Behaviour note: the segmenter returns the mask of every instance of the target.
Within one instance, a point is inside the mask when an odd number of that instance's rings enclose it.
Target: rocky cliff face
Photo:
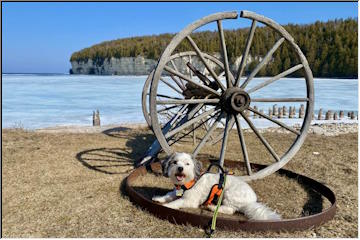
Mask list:
[[[155,68],[157,64],[157,60],[147,59],[141,56],[136,57],[132,57],[114,58],[106,59],[101,62],[96,62],[90,59],[86,61],[71,61],[72,68],[69,73],[76,74],[84,74],[107,75],[147,75]],[[189,70],[187,66],[185,65],[186,59],[175,59],[174,62],[180,72],[188,72]],[[235,60],[234,64],[230,65],[230,69],[234,72],[236,72],[242,58],[242,55]],[[202,72],[204,69],[204,65],[194,58],[192,63],[196,68]],[[247,60],[247,64],[251,63],[254,60],[262,61],[260,58],[248,56]],[[212,68],[216,68],[216,64],[209,62],[209,64]],[[220,58],[220,54],[215,54],[215,57]]]
[[[87,61],[72,61],[71,63],[72,67],[71,72],[73,74],[84,74],[107,75],[146,75],[150,73],[155,67],[157,63],[157,60],[146,59],[140,56],[138,57],[132,57],[114,58],[106,59],[102,62],[95,62],[90,59]]]

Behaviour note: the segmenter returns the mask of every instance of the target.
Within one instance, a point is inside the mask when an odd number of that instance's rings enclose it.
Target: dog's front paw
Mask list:
[[[154,196],[153,198],[152,196],[152,201],[154,201],[160,203],[165,203],[166,201],[164,197],[162,196]]]

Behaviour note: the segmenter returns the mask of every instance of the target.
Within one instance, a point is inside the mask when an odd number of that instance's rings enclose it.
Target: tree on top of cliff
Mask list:
[[[307,58],[315,77],[348,77],[352,78],[357,77],[357,19],[348,18],[350,19],[338,19],[326,22],[322,22],[318,21],[312,24],[304,25],[299,25],[289,24],[284,27],[294,38],[301,49]],[[127,38],[104,42],[81,50],[72,54],[70,61],[86,61],[91,59],[100,65],[105,59],[113,57],[117,58],[142,56],[149,59],[158,59],[163,51],[171,40],[174,34],[161,34],[157,35]],[[259,27],[256,31],[250,51],[250,55],[256,57],[263,57],[267,52],[278,37],[276,32],[264,27]],[[242,54],[248,33],[248,29],[238,29],[234,30],[225,30],[225,34],[229,58],[232,63]],[[275,71],[284,70],[295,63],[296,59],[294,52],[290,50],[286,44],[283,44],[280,49],[274,55],[273,61],[267,66],[266,71],[262,71],[258,76],[269,75]],[[191,34],[194,40],[202,51],[211,54],[220,52],[220,45],[217,32],[213,31],[204,31]],[[175,51],[183,51],[192,50],[186,40]]]

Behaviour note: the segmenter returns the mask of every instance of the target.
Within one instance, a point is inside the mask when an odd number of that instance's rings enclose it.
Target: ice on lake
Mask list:
[[[141,107],[141,95],[146,76],[99,76],[77,75],[42,75],[2,74],[2,123],[4,128],[20,126],[31,129],[63,125],[79,125],[90,126],[92,122],[92,112],[99,108],[102,125],[126,123],[145,123]],[[349,111],[358,111],[358,79],[314,79],[315,93],[315,114],[320,107],[325,111],[329,110],[336,111],[342,110]],[[306,87],[304,79],[284,78],[254,93],[251,98],[259,97],[263,98],[270,97],[306,97]],[[272,107],[273,103],[256,103],[257,107],[267,113],[268,108]],[[254,78],[247,88],[254,86],[268,78]],[[259,119],[257,125],[266,126],[264,119]],[[279,102],[279,106],[292,106],[293,104],[287,105]]]

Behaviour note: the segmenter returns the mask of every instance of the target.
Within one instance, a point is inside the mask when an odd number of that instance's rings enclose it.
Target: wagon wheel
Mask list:
[[[193,51],[188,51],[175,54],[170,57],[168,63],[169,64],[177,69],[177,71],[184,72],[189,78],[193,78],[193,72],[189,71],[189,67],[184,68],[186,63],[189,62],[194,64],[200,61],[198,58],[197,53]],[[186,89],[186,82],[181,79],[175,76],[171,76],[166,79],[161,79],[162,82],[165,83],[166,90],[170,96],[163,94],[157,94],[157,99],[162,100],[168,98],[178,99],[179,96],[175,94],[181,92],[181,97],[186,97],[186,92],[183,91]],[[142,95],[142,109],[144,117],[149,127],[152,128],[151,123],[151,119],[149,109],[149,102],[150,88],[154,73],[154,69],[149,75],[146,80],[143,88]],[[160,119],[160,124],[162,128],[170,121],[175,117],[174,110],[180,110],[175,105],[170,107],[165,107],[161,109],[157,110]],[[208,63],[218,67],[219,69],[223,70],[223,65],[223,63],[215,57],[208,54],[203,54],[204,58]],[[200,70],[202,75],[209,79],[209,73],[204,66]],[[206,131],[209,129],[208,122],[205,122],[200,125]],[[206,111],[206,106],[205,105],[200,111]],[[222,71],[219,77],[223,76],[225,72]],[[185,72],[181,70],[186,70]],[[213,139],[213,136],[210,137]]]
[[[216,119],[215,123],[219,123],[222,119],[226,119],[219,159],[219,163],[223,166],[230,129],[236,124],[243,159],[246,164],[247,175],[241,176],[246,180],[252,180],[262,178],[282,168],[298,151],[305,140],[312,116],[314,100],[313,77],[306,58],[294,40],[284,28],[269,18],[247,11],[242,11],[240,17],[250,19],[252,22],[244,49],[243,58],[234,76],[230,70],[222,22],[226,19],[236,19],[239,15],[235,12],[226,12],[209,15],[189,25],[175,36],[164,51],[155,70],[152,82],[150,96],[150,113],[153,130],[163,150],[169,155],[174,151],[170,145],[170,139],[188,128],[194,123],[210,119]],[[203,54],[193,39],[190,35],[198,28],[211,23],[217,23],[222,60],[224,64],[226,84],[222,83],[214,69],[203,60]],[[183,41],[188,42],[198,55],[211,75],[210,84],[188,78],[167,64],[172,53]],[[300,102],[306,104],[305,116],[300,129],[298,130],[254,109],[250,104],[255,102],[285,102],[289,103]],[[303,71],[306,90],[303,97],[265,98],[254,98],[252,93],[300,69]],[[261,23],[268,27],[280,37],[249,75],[242,82],[241,77],[244,73],[247,58],[252,42],[257,23]],[[280,157],[255,126],[253,122],[243,111],[250,111],[279,126],[294,135],[295,139],[287,150]],[[246,88],[251,81],[262,68],[270,62],[273,54],[284,42],[289,45],[300,63],[278,74],[251,88]],[[165,74],[169,73],[185,81],[201,90],[202,94],[193,94],[190,98],[168,101],[160,101],[156,100],[160,78]],[[250,161],[241,123],[241,118],[245,121],[269,153],[272,163],[265,168],[256,172],[251,169]],[[166,104],[171,104],[183,107],[186,118],[173,124],[165,131],[160,127],[157,108]],[[206,141],[216,128],[218,124],[213,124],[193,151],[195,158]],[[204,106],[212,108],[200,114],[195,112]]]

